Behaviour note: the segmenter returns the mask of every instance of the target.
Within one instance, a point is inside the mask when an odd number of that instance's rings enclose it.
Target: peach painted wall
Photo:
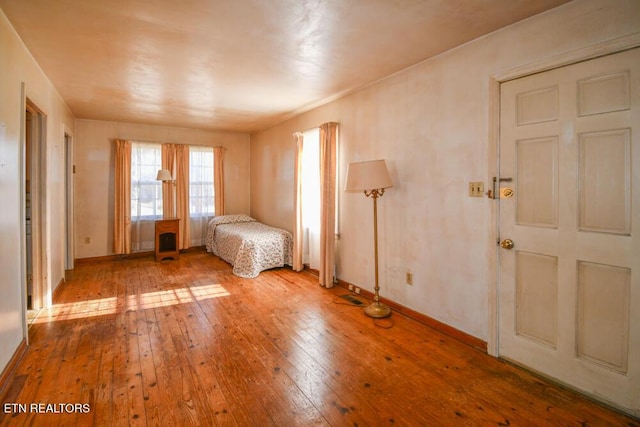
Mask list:
[[[64,179],[64,132],[73,135],[73,116],[56,90],[34,60],[7,20],[4,14],[0,9],[0,133],[0,199],[3,205],[0,214],[0,372],[4,369],[25,335],[24,326],[23,280],[26,274],[21,264],[25,243],[22,231],[24,221],[22,209],[24,203],[22,165],[23,142],[21,138],[23,109],[22,83],[25,83],[26,95],[46,116],[45,156],[46,160],[45,187],[46,193],[44,202],[46,230],[44,237],[45,264],[44,303],[50,305],[52,292],[64,277],[65,208],[64,203],[65,186]]]
[[[468,181],[483,181],[487,189],[495,169],[495,140],[491,140],[491,78],[514,68],[640,31],[640,1],[578,0],[486,36],[419,64],[326,105],[251,136],[251,214],[262,221],[291,230],[293,226],[293,163],[295,144],[291,134],[331,121],[340,122],[339,176],[339,225],[341,237],[338,243],[337,274],[339,278],[369,290],[373,289],[374,271],[373,256],[372,201],[362,195],[342,192],[348,162],[384,158],[387,162],[395,185],[379,201],[380,286],[383,296],[486,341],[490,335],[490,300],[495,283],[496,250],[492,201],[487,198],[468,198]],[[406,272],[412,272],[414,284],[410,286],[405,283]]]
[[[184,128],[87,120],[76,120],[75,162],[76,166],[75,185],[75,258],[98,257],[113,254],[114,146],[113,140],[117,138],[152,142],[179,143],[197,145],[222,146],[227,148],[225,155],[225,200],[227,213],[249,213],[250,208],[249,183],[250,154],[249,133],[218,132]],[[85,238],[89,238],[90,243],[85,243]]]

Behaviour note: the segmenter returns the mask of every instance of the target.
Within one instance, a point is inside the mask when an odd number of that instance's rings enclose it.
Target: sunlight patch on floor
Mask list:
[[[41,309],[31,309],[27,310],[27,324],[30,325],[34,323],[38,317],[41,311]]]
[[[118,297],[112,297],[67,303],[56,304],[50,309],[43,309],[33,323],[45,323],[53,321],[68,320],[109,315],[130,310],[149,309],[188,303],[227,296],[231,295],[222,285],[218,284],[205,285],[189,287],[137,294]]]

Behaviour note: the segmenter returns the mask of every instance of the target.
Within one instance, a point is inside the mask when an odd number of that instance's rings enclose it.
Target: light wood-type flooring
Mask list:
[[[182,254],[178,261],[155,262],[152,257],[78,264],[65,283],[52,310],[44,310],[30,328],[31,343],[5,390],[0,425],[71,426],[187,426],[191,425],[268,426],[486,426],[640,426],[640,422],[461,343],[394,312],[390,319],[374,321],[339,296],[349,292],[339,287],[329,290],[319,287],[310,273],[295,273],[286,268],[263,272],[257,279],[242,279],[232,275],[230,265],[201,250]],[[82,411],[70,411],[78,404]]]

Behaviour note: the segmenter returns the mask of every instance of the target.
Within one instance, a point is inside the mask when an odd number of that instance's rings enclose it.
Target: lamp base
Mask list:
[[[383,318],[391,316],[391,309],[387,306],[383,304],[378,302],[374,302],[367,306],[364,311],[366,315],[375,318]]]

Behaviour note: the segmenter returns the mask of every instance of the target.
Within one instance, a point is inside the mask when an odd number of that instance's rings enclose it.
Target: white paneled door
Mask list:
[[[640,48],[552,70],[503,83],[501,89],[499,240],[499,349],[500,356],[532,369],[638,416],[640,412]]]

